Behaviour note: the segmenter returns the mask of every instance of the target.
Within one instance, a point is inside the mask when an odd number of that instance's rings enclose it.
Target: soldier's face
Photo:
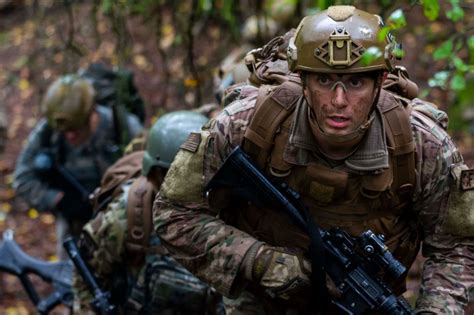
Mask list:
[[[345,75],[329,74],[319,74],[313,73],[307,75],[304,93],[307,100],[320,127],[326,132],[335,135],[346,135],[351,133],[367,120],[375,95],[375,82],[374,78],[368,75],[360,74],[349,74]]]
[[[74,146],[78,146],[84,143],[88,140],[90,133],[87,127],[80,129],[68,130],[64,131],[63,134],[65,139],[70,145]]]
[[[87,142],[91,136],[97,129],[99,121],[99,116],[97,112],[93,111],[89,117],[85,125],[79,128],[66,130],[62,132],[65,139],[71,146],[79,146]]]

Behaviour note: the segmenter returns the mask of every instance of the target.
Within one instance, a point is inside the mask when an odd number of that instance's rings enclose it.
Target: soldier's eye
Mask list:
[[[351,87],[361,87],[363,83],[363,80],[361,78],[355,77],[350,79],[349,78],[349,83]]]
[[[330,81],[329,77],[325,76],[319,76],[318,79],[318,83],[321,85],[326,86],[331,84],[331,79]]]

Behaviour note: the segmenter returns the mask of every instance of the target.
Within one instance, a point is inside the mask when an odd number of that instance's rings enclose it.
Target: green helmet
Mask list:
[[[143,159],[142,168],[142,175],[147,176],[153,166],[157,166],[168,169],[175,157],[181,144],[185,142],[189,134],[200,130],[201,126],[207,122],[208,118],[198,113],[190,111],[178,111],[166,114],[159,118],[150,129],[147,140],[146,149]]]
[[[65,75],[56,80],[48,89],[42,102],[41,109],[42,113],[47,119],[50,126],[55,129],[62,131],[72,129],[78,129],[86,125],[94,104],[94,90],[91,83],[87,80],[74,75]]]
[[[291,71],[304,71],[328,73],[352,73],[379,70],[391,70],[392,51],[396,44],[389,33],[384,41],[379,41],[377,35],[383,24],[381,17],[358,9],[352,6],[331,6],[326,10],[314,15],[305,17],[300,23],[296,31],[295,37],[291,39],[288,51],[288,63]],[[361,57],[372,46],[377,47],[382,53],[379,57],[368,65],[364,64]]]

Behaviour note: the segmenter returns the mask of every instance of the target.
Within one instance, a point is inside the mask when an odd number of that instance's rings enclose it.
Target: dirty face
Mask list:
[[[338,74],[310,73],[306,75],[306,82],[304,90],[304,94],[321,129],[328,134],[339,136],[345,136],[357,130],[367,119],[372,107],[376,92],[375,83],[375,79],[373,75],[361,73],[353,74],[346,74],[342,75]]]

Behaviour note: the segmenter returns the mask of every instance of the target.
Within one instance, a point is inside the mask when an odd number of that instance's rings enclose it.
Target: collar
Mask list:
[[[386,142],[385,132],[385,128],[381,112],[376,106],[374,120],[366,133],[359,146],[352,155],[345,159],[344,163],[349,169],[360,172],[377,172],[389,168],[389,155]],[[285,149],[284,158],[288,163],[299,165],[306,165],[315,160],[315,153],[319,152],[316,140],[312,134],[310,124],[308,120],[309,107],[304,97],[301,97],[296,107],[293,121],[288,143]]]

